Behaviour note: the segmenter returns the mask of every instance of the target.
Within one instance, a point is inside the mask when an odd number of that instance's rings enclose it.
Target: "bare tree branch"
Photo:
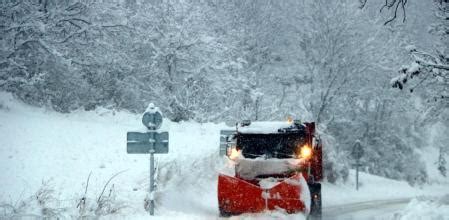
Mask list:
[[[403,14],[403,21],[404,23],[406,19],[406,15],[405,6],[407,2],[407,0],[394,0],[390,3],[388,3],[388,0],[386,0],[385,4],[381,7],[380,12],[382,12],[382,9],[386,7],[389,9],[393,7],[394,7],[394,16],[387,20],[384,24],[385,25],[393,21],[397,18],[397,14],[398,12],[399,6],[401,6]]]

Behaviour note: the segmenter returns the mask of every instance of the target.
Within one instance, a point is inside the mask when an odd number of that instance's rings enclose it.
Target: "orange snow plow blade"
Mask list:
[[[301,177],[301,173],[291,177],[279,183],[271,189],[263,189],[256,185],[241,179],[220,174],[218,180],[218,200],[220,212],[222,216],[236,215],[244,213],[251,213],[262,212],[266,210],[283,210],[288,213],[305,212],[305,204],[300,200],[301,191],[304,190],[299,182]]]

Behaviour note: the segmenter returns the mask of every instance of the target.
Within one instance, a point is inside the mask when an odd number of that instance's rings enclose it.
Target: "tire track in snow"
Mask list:
[[[410,202],[411,198],[400,198],[398,199],[376,200],[339,205],[326,207],[323,207],[323,219],[361,219],[390,219],[386,217],[381,218],[382,215],[391,214],[392,216],[394,212],[404,207]]]

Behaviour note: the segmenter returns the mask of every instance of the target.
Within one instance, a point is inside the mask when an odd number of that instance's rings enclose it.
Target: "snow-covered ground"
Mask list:
[[[324,183],[323,192],[323,200],[324,206],[333,206],[351,203],[361,202],[370,200],[400,199],[417,197],[421,195],[438,196],[449,192],[449,184],[437,184],[413,187],[403,181],[392,180],[382,177],[372,175],[362,172],[359,175],[359,189],[357,192],[355,185],[355,170],[350,170],[350,179],[345,184],[334,184]]]
[[[402,210],[396,214],[396,219],[412,220],[431,219],[440,220],[449,219],[449,194],[436,198],[428,197],[419,197],[414,199]]]
[[[126,153],[126,131],[145,129],[141,123],[141,115],[100,109],[92,112],[79,111],[67,115],[26,105],[15,99],[8,93],[0,93],[0,217],[49,215],[54,216],[76,217],[82,215],[101,215],[108,214],[108,218],[130,219],[143,218],[149,216],[144,208],[144,202],[148,193],[149,155],[131,155]],[[156,199],[156,217],[162,219],[170,218],[183,219],[218,219],[218,211],[216,195],[217,173],[226,168],[227,164],[226,159],[218,155],[219,137],[219,130],[225,128],[224,124],[205,123],[201,124],[192,122],[174,123],[165,120],[162,129],[170,132],[169,154],[157,155],[159,169]],[[396,198],[410,198],[419,195],[436,195],[449,190],[445,182],[423,188],[413,188],[406,183],[361,173],[361,189],[355,192],[354,180],[336,185],[325,183],[323,187],[323,206],[328,207],[370,200]],[[239,219],[252,218],[303,218],[302,214],[289,216],[274,212],[234,217]],[[107,181],[117,174],[106,187]],[[82,202],[82,197],[86,197],[86,202]]]

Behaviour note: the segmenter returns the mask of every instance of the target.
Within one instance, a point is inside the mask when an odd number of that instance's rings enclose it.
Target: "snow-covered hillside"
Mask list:
[[[0,178],[3,182],[0,186],[0,217],[23,216],[39,216],[43,215],[73,217],[84,215],[99,215],[118,218],[144,218],[148,215],[143,207],[148,190],[149,155],[131,155],[126,153],[126,131],[144,129],[140,121],[142,116],[130,113],[101,110],[89,112],[80,111],[69,114],[63,114],[28,106],[16,100],[9,93],[0,93]],[[226,168],[227,164],[226,159],[218,155],[219,137],[219,130],[227,126],[209,123],[201,124],[192,122],[174,123],[165,120],[162,129],[170,132],[170,153],[165,155],[157,155],[159,170],[156,200],[156,217],[163,219],[169,218],[184,219],[218,219],[218,210],[216,196],[217,173]],[[347,183],[334,185],[325,183],[323,189],[324,208],[343,204],[370,200],[392,198],[407,198],[422,194],[438,193],[443,188],[438,185],[424,190],[413,188],[404,182],[390,180],[362,173],[360,178],[362,182],[360,191],[355,191],[352,179]],[[258,215],[245,215],[244,218],[287,218],[283,213],[263,213]],[[290,218],[303,218],[301,214],[289,217]],[[105,186],[108,180],[117,174],[114,178]],[[98,198],[104,189],[102,199]],[[89,184],[86,186],[89,175]]]
[[[117,113],[105,110],[99,110],[95,112],[78,112],[68,115],[61,114],[20,104],[8,94],[1,94],[0,127],[1,138],[0,157],[0,178],[2,182],[0,189],[1,203],[16,205],[21,201],[30,202],[29,206],[22,211],[26,213],[40,214],[39,209],[30,196],[34,196],[42,187],[51,191],[46,206],[56,209],[67,208],[70,215],[77,215],[76,205],[83,196],[88,176],[92,171],[87,192],[87,198],[92,208],[96,208],[96,200],[109,178],[120,172],[107,187],[108,192],[113,184],[113,192],[116,196],[114,204],[120,209],[118,213],[135,214],[146,214],[144,210],[144,199],[147,194],[148,187],[149,155],[130,155],[126,153],[126,131],[143,129],[140,116],[123,112]],[[222,162],[217,154],[219,129],[224,125],[188,123],[173,124],[166,120],[162,129],[170,131],[170,153],[166,155],[157,155],[160,171],[156,212],[171,216],[181,212],[186,216],[217,216],[215,197],[216,180],[215,169]]]

